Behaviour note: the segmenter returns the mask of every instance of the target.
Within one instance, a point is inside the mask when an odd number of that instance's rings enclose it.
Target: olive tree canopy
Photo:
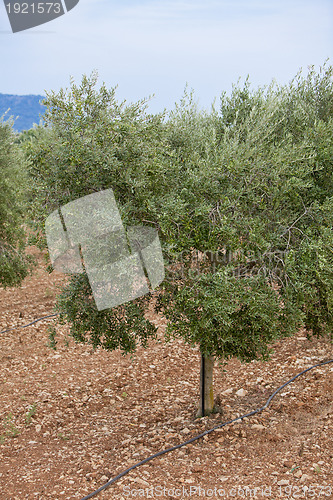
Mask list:
[[[332,330],[333,209],[332,188],[333,123],[332,110],[333,94],[332,67],[325,64],[318,74],[312,68],[304,78],[300,72],[288,86],[272,85],[252,91],[247,80],[243,87],[235,86],[230,96],[222,94],[219,110],[203,111],[198,108],[191,93],[186,90],[183,100],[168,114],[151,115],[146,112],[145,101],[135,104],[117,103],[114,89],[95,88],[98,76],[84,77],[79,87],[72,82],[70,89],[46,95],[46,132],[42,139],[31,143],[29,154],[32,191],[36,195],[35,218],[41,229],[47,215],[65,203],[100,190],[113,188],[124,225],[150,225],[158,229],[166,267],[166,277],[157,293],[157,307],[168,319],[167,336],[179,336],[191,345],[198,345],[211,372],[214,359],[226,360],[233,355],[243,361],[267,359],[273,340],[295,333],[301,325],[317,336]],[[72,275],[56,304],[62,321],[68,320],[74,339],[107,349],[121,348],[125,352],[133,351],[139,342],[145,344],[157,331],[143,316],[152,294],[115,308],[98,311],[93,301],[87,275]],[[206,411],[213,410],[212,390],[207,388]]]

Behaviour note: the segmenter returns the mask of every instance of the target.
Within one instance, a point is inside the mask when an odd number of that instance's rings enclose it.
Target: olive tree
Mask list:
[[[31,183],[30,195],[35,201],[31,215],[35,237],[34,241],[42,248],[46,246],[44,223],[50,213],[71,201],[90,194],[112,188],[125,226],[132,225],[144,219],[145,205],[150,201],[144,197],[145,186],[150,184],[149,173],[162,168],[158,151],[163,149],[161,145],[161,116],[145,115],[146,100],[133,104],[119,103],[115,96],[116,89],[108,90],[104,84],[97,90],[97,73],[88,77],[84,76],[78,87],[72,79],[70,89],[61,89],[59,93],[48,92],[44,103],[47,108],[44,118],[45,130],[39,137],[29,143],[27,153],[30,163],[29,172]],[[119,348],[125,353],[133,352],[139,344],[146,345],[148,339],[156,336],[156,327],[143,317],[145,309],[150,299],[149,295],[115,308],[100,311],[96,308],[87,274],[71,275],[58,300],[59,321],[68,321],[71,326],[71,333],[78,342],[89,342],[95,347],[101,346],[110,350]],[[162,189],[156,183],[155,190]]]
[[[146,112],[145,101],[135,104],[117,103],[114,90],[95,89],[97,75],[84,77],[79,87],[72,82],[70,89],[46,95],[46,134],[31,144],[29,152],[32,192],[36,201],[34,219],[39,226],[43,243],[43,224],[47,215],[60,206],[79,197],[109,188],[113,189],[125,225],[146,224],[158,229],[166,267],[166,277],[159,290],[115,308],[97,311],[86,274],[72,275],[56,301],[60,320],[69,322],[72,336],[79,342],[90,342],[93,346],[130,352],[156,335],[156,328],[144,318],[144,312],[153,294],[157,297],[156,309],[163,312],[168,321],[166,337],[179,336],[190,345],[199,346],[202,357],[202,378],[199,416],[214,411],[213,368],[215,360],[226,360],[233,356],[245,361],[268,358],[275,339],[295,333],[300,326],[306,326],[309,332],[318,335],[328,332],[332,326],[332,208],[330,159],[332,155],[332,114],[322,107],[322,102],[332,102],[332,68],[325,66],[319,75],[312,71],[305,79],[300,74],[288,87],[273,85],[252,91],[247,81],[243,89],[235,85],[231,96],[222,95],[220,110],[203,111],[198,108],[191,93],[186,90],[183,100],[168,114],[151,115]],[[303,129],[299,126],[302,117],[310,115]],[[290,114],[290,102],[295,103]]]
[[[25,255],[24,248],[25,250],[26,237],[24,229],[24,217],[27,199],[26,198],[27,182],[24,155],[16,143],[16,136],[13,130],[13,121],[0,119],[0,286],[4,287],[20,285],[29,272],[32,263],[32,259]]]
[[[188,182],[178,186],[178,193],[182,193],[182,205],[187,209],[177,211],[178,217],[170,221],[173,226],[174,261],[163,287],[169,292],[160,295],[160,306],[169,321],[168,334],[181,336],[190,344],[199,345],[202,355],[202,389],[200,413],[213,411],[214,402],[212,384],[214,359],[227,359],[233,355],[243,361],[268,358],[273,340],[295,333],[299,327],[305,326],[310,334],[321,335],[332,331],[333,244],[332,227],[332,107],[327,110],[321,103],[331,103],[333,94],[332,67],[324,67],[319,75],[311,70],[305,79],[299,74],[289,86],[279,87],[273,84],[267,88],[250,91],[248,80],[243,88],[234,87],[231,97],[222,94],[220,114],[212,113],[205,119],[189,106],[180,107],[171,119],[174,137]]]

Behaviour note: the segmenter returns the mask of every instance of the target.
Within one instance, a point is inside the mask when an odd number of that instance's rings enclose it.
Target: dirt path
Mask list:
[[[180,341],[151,343],[147,350],[139,349],[134,357],[124,357],[118,352],[92,351],[89,347],[75,344],[68,336],[68,327],[61,328],[57,351],[49,349],[47,327],[53,320],[44,320],[26,328],[0,334],[0,500],[47,499],[80,499],[128,467],[156,452],[184,441],[218,424],[263,406],[275,389],[305,368],[333,357],[332,345],[327,338],[309,341],[301,330],[292,338],[276,343],[271,362],[254,362],[244,365],[234,359],[227,363],[226,372],[218,367],[215,374],[215,395],[219,397],[224,412],[199,420],[194,419],[198,399],[199,367],[199,352],[186,346]],[[333,363],[310,371],[280,392],[266,411],[214,432],[190,445],[156,459],[130,473],[96,497],[100,499],[155,498],[272,498],[333,498],[333,400]],[[44,315],[52,314],[56,287],[62,280],[60,273],[46,274],[41,254],[35,250],[40,265],[19,289],[0,289],[0,330],[26,324]],[[164,321],[155,316],[162,338]]]

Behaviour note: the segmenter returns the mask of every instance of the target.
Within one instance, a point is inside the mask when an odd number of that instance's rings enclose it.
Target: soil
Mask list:
[[[148,349],[139,348],[136,355],[124,357],[120,352],[93,351],[88,345],[76,344],[69,338],[69,326],[58,327],[57,351],[49,347],[48,325],[52,324],[53,318],[44,319],[28,327],[11,330],[0,334],[0,500],[45,499],[81,499],[126,469],[155,453],[181,443],[211,428],[262,407],[275,390],[301,371],[316,364],[333,358],[332,342],[326,337],[308,340],[304,331],[277,342],[270,361],[242,364],[236,359],[229,360],[225,367],[216,366],[214,376],[215,395],[222,412],[196,420],[199,390],[200,362],[198,351],[177,340],[166,343],[162,341],[165,321],[150,310],[149,316],[159,327],[160,341],[151,342]],[[266,410],[216,430],[186,446],[158,457],[133,470],[93,498],[102,499],[153,498],[173,499],[178,498],[333,498],[333,400],[333,363],[309,370],[279,392]],[[38,318],[52,313],[58,286],[65,278],[59,273],[47,274],[42,252],[30,247],[30,252],[36,255],[39,263],[32,276],[27,277],[20,288],[0,289],[0,331],[24,325]]]

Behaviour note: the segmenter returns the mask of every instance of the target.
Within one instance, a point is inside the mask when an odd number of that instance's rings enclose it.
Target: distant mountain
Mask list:
[[[40,115],[43,115],[46,109],[40,102],[44,97],[40,95],[19,95],[1,94],[0,92],[0,118],[10,108],[4,119],[6,120],[12,115],[14,119],[14,130],[18,132],[32,128],[34,123],[39,124],[41,119]]]

